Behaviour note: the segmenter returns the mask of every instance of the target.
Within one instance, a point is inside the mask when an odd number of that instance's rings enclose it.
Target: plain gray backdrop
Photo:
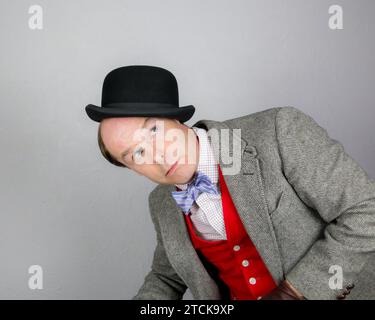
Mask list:
[[[108,71],[121,66],[135,64],[156,65],[170,70],[178,80],[181,106],[191,104],[196,107],[196,114],[185,124],[190,125],[201,119],[226,120],[273,107],[294,106],[311,115],[334,138],[343,143],[348,153],[374,178],[375,174],[375,137],[374,132],[375,108],[375,44],[375,4],[373,0],[348,1],[304,0],[220,0],[142,0],[124,1],[62,0],[46,1],[0,0],[0,108],[0,142],[1,148],[0,171],[0,299],[130,299],[140,287],[150,267],[156,239],[148,209],[147,196],[156,184],[127,170],[113,166],[102,157],[97,145],[97,123],[90,120],[83,109],[89,103],[100,104],[102,82]],[[330,30],[328,9],[333,3],[343,7],[344,30]],[[28,267],[39,264],[43,269],[43,290],[31,290],[28,286]],[[32,31],[28,25],[30,6],[36,4],[42,6],[44,29]],[[192,297],[188,291],[184,299]]]

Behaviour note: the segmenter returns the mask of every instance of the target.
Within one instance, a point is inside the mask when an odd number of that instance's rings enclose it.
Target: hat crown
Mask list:
[[[169,71],[160,67],[144,65],[131,65],[117,68],[108,73],[103,81],[101,106],[90,104],[86,105],[85,109],[88,116],[93,120],[99,122],[106,118],[117,117],[161,117],[177,119],[182,123],[190,119],[194,113],[195,109],[193,105],[189,105],[181,107],[179,105],[178,88],[177,81],[174,75]]]
[[[104,79],[102,93],[102,106],[104,106],[115,103],[164,103],[178,106],[179,102],[178,93],[178,87],[176,79],[172,73],[165,69],[159,67],[142,65],[133,65],[118,68],[111,71]]]

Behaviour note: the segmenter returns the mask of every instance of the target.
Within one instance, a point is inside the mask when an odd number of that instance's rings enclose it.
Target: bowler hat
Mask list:
[[[194,113],[195,109],[193,105],[179,107],[178,88],[177,81],[173,74],[169,71],[160,67],[144,65],[131,65],[115,69],[108,73],[104,80],[102,90],[102,99],[100,107],[92,104],[87,105],[85,109],[88,116],[93,120],[99,122],[105,118],[116,117],[161,117],[178,119],[181,123],[190,119]]]

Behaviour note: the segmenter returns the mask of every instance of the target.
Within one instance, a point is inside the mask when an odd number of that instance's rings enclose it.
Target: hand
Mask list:
[[[269,294],[262,298],[262,300],[306,300],[303,296],[298,290],[294,288],[288,280],[285,280],[281,282],[279,286],[270,292]]]

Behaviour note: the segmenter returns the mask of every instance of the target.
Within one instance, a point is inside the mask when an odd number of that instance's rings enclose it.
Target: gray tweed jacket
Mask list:
[[[202,120],[193,125],[208,130],[212,128],[241,129],[241,134],[234,133],[230,136],[241,143],[241,169],[237,175],[223,175],[244,226],[277,284],[286,277],[307,299],[336,299],[344,292],[346,299],[375,299],[375,183],[358,164],[345,151],[341,143],[329,137],[326,131],[309,116],[294,107],[283,107],[269,109],[241,117],[224,121]],[[173,185],[158,185],[149,195],[150,214],[155,227],[157,243],[151,268],[138,292],[132,299],[181,299],[188,287],[195,299],[228,299],[228,291],[201,255],[196,252],[191,243],[184,219],[171,194],[175,189]],[[227,166],[219,159],[222,168]],[[340,287],[340,275],[342,275],[342,287]]]

